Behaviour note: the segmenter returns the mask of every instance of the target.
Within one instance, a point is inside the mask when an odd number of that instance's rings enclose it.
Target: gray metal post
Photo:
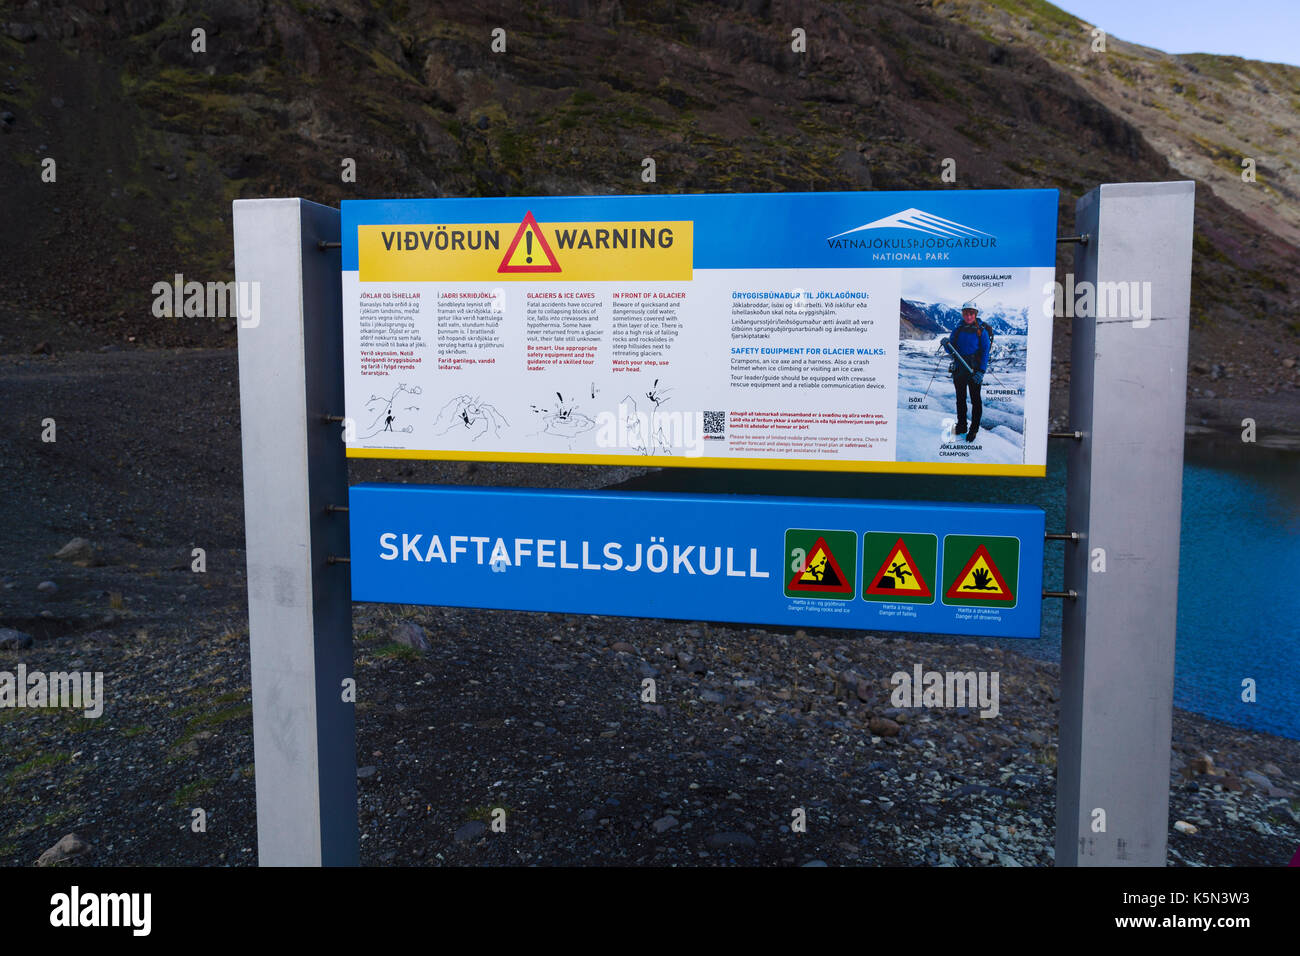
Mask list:
[[[1169,784],[1194,195],[1194,182],[1104,184],[1081,199],[1076,206],[1076,230],[1091,237],[1076,253],[1076,281],[1093,283],[1099,294],[1096,316],[1074,319],[1071,365],[1070,426],[1085,435],[1069,449],[1067,528],[1082,533],[1079,543],[1066,545],[1065,586],[1079,593],[1063,610],[1056,865],[1165,865],[1167,848]],[[1129,304],[1129,315],[1114,315],[1120,299],[1118,281],[1148,297],[1149,323]]]
[[[240,315],[238,340],[259,859],[261,865],[355,865],[359,858],[357,813],[354,705],[343,700],[343,681],[353,676],[350,583],[346,565],[326,563],[330,554],[347,555],[347,519],[325,511],[327,505],[347,503],[347,468],[340,426],[322,420],[343,410],[342,312],[339,251],[318,249],[318,241],[339,241],[339,211],[298,199],[265,199],[234,202],[235,271],[245,303],[257,302],[256,316]]]

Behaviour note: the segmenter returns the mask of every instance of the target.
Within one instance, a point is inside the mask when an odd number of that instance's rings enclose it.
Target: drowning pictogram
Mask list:
[[[945,593],[945,599],[973,599],[995,601],[1014,601],[1015,597],[1012,589],[1008,584],[984,545],[980,544],[955,578]]]

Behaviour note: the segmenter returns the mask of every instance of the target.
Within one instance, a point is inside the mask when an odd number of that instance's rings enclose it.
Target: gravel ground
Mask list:
[[[775,632],[689,622],[355,605],[362,861],[369,864],[756,864],[1051,865],[1053,844],[1058,667],[987,646],[931,644],[854,632]],[[254,792],[234,352],[182,350],[0,359],[0,397],[13,425],[0,433],[0,624],[33,637],[29,647],[0,649],[0,669],[103,671],[108,702],[99,720],[66,711],[0,708],[0,864],[28,866],[69,832],[86,841],[76,862],[94,865],[249,864],[255,862]],[[1169,860],[1171,864],[1284,865],[1300,843],[1300,742],[1232,728],[1175,710]],[[353,467],[353,479],[597,487],[612,476],[602,469],[364,462]],[[999,672],[1001,713],[990,719],[964,709],[896,710],[889,701],[891,673],[927,669]],[[92,543],[71,561],[52,556],[74,536]],[[58,441],[39,441],[45,417],[57,419]],[[206,573],[191,571],[192,548],[206,549]],[[196,807],[207,813],[207,833],[189,828]],[[807,817],[806,833],[790,829],[797,808]],[[641,701],[645,679],[655,680],[655,702]]]
[[[679,622],[359,605],[355,609],[359,794],[364,864],[694,864],[1051,865],[1053,855],[1057,666],[993,648],[942,646],[854,633],[780,633]],[[28,865],[66,833],[75,832],[91,846],[77,862],[98,865],[252,864],[255,857],[254,790],[246,634],[234,603],[197,624],[151,626],[148,615],[127,610],[90,633],[40,640],[28,651],[0,651],[0,668],[104,670],[109,704],[98,721],[60,711],[0,710],[4,796],[0,804],[0,863]],[[1283,865],[1300,843],[1300,803],[1280,791],[1300,781],[1300,744],[1223,726],[1180,711],[1175,714],[1169,861],[1194,865]],[[933,669],[998,671],[1002,713],[991,719],[965,709],[893,709],[888,675],[917,663]],[[194,807],[207,813],[207,833],[189,831]],[[655,680],[656,703],[641,702],[645,678]],[[806,813],[807,833],[791,831],[796,807]],[[489,829],[496,808],[504,811],[505,833]],[[182,588],[186,570],[163,573]]]

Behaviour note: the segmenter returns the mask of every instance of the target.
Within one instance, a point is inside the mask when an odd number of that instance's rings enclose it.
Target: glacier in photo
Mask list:
[[[897,431],[898,461],[977,462],[987,464],[1021,464],[1025,462],[1024,411],[1029,314],[1027,306],[1007,306],[992,297],[1002,290],[993,290],[979,301],[981,320],[993,330],[994,340],[982,391],[983,411],[980,431],[972,444],[946,430],[957,420],[955,390],[948,368],[951,360],[939,344],[961,321],[960,305],[909,298],[900,300]],[[979,446],[968,455],[941,455],[941,451],[954,451]]]

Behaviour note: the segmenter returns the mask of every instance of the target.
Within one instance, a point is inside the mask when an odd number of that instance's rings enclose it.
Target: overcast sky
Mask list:
[[[1300,0],[1139,0],[1055,0],[1058,6],[1123,40],[1156,48],[1169,53],[1203,52],[1241,56],[1246,58],[1300,65]]]

